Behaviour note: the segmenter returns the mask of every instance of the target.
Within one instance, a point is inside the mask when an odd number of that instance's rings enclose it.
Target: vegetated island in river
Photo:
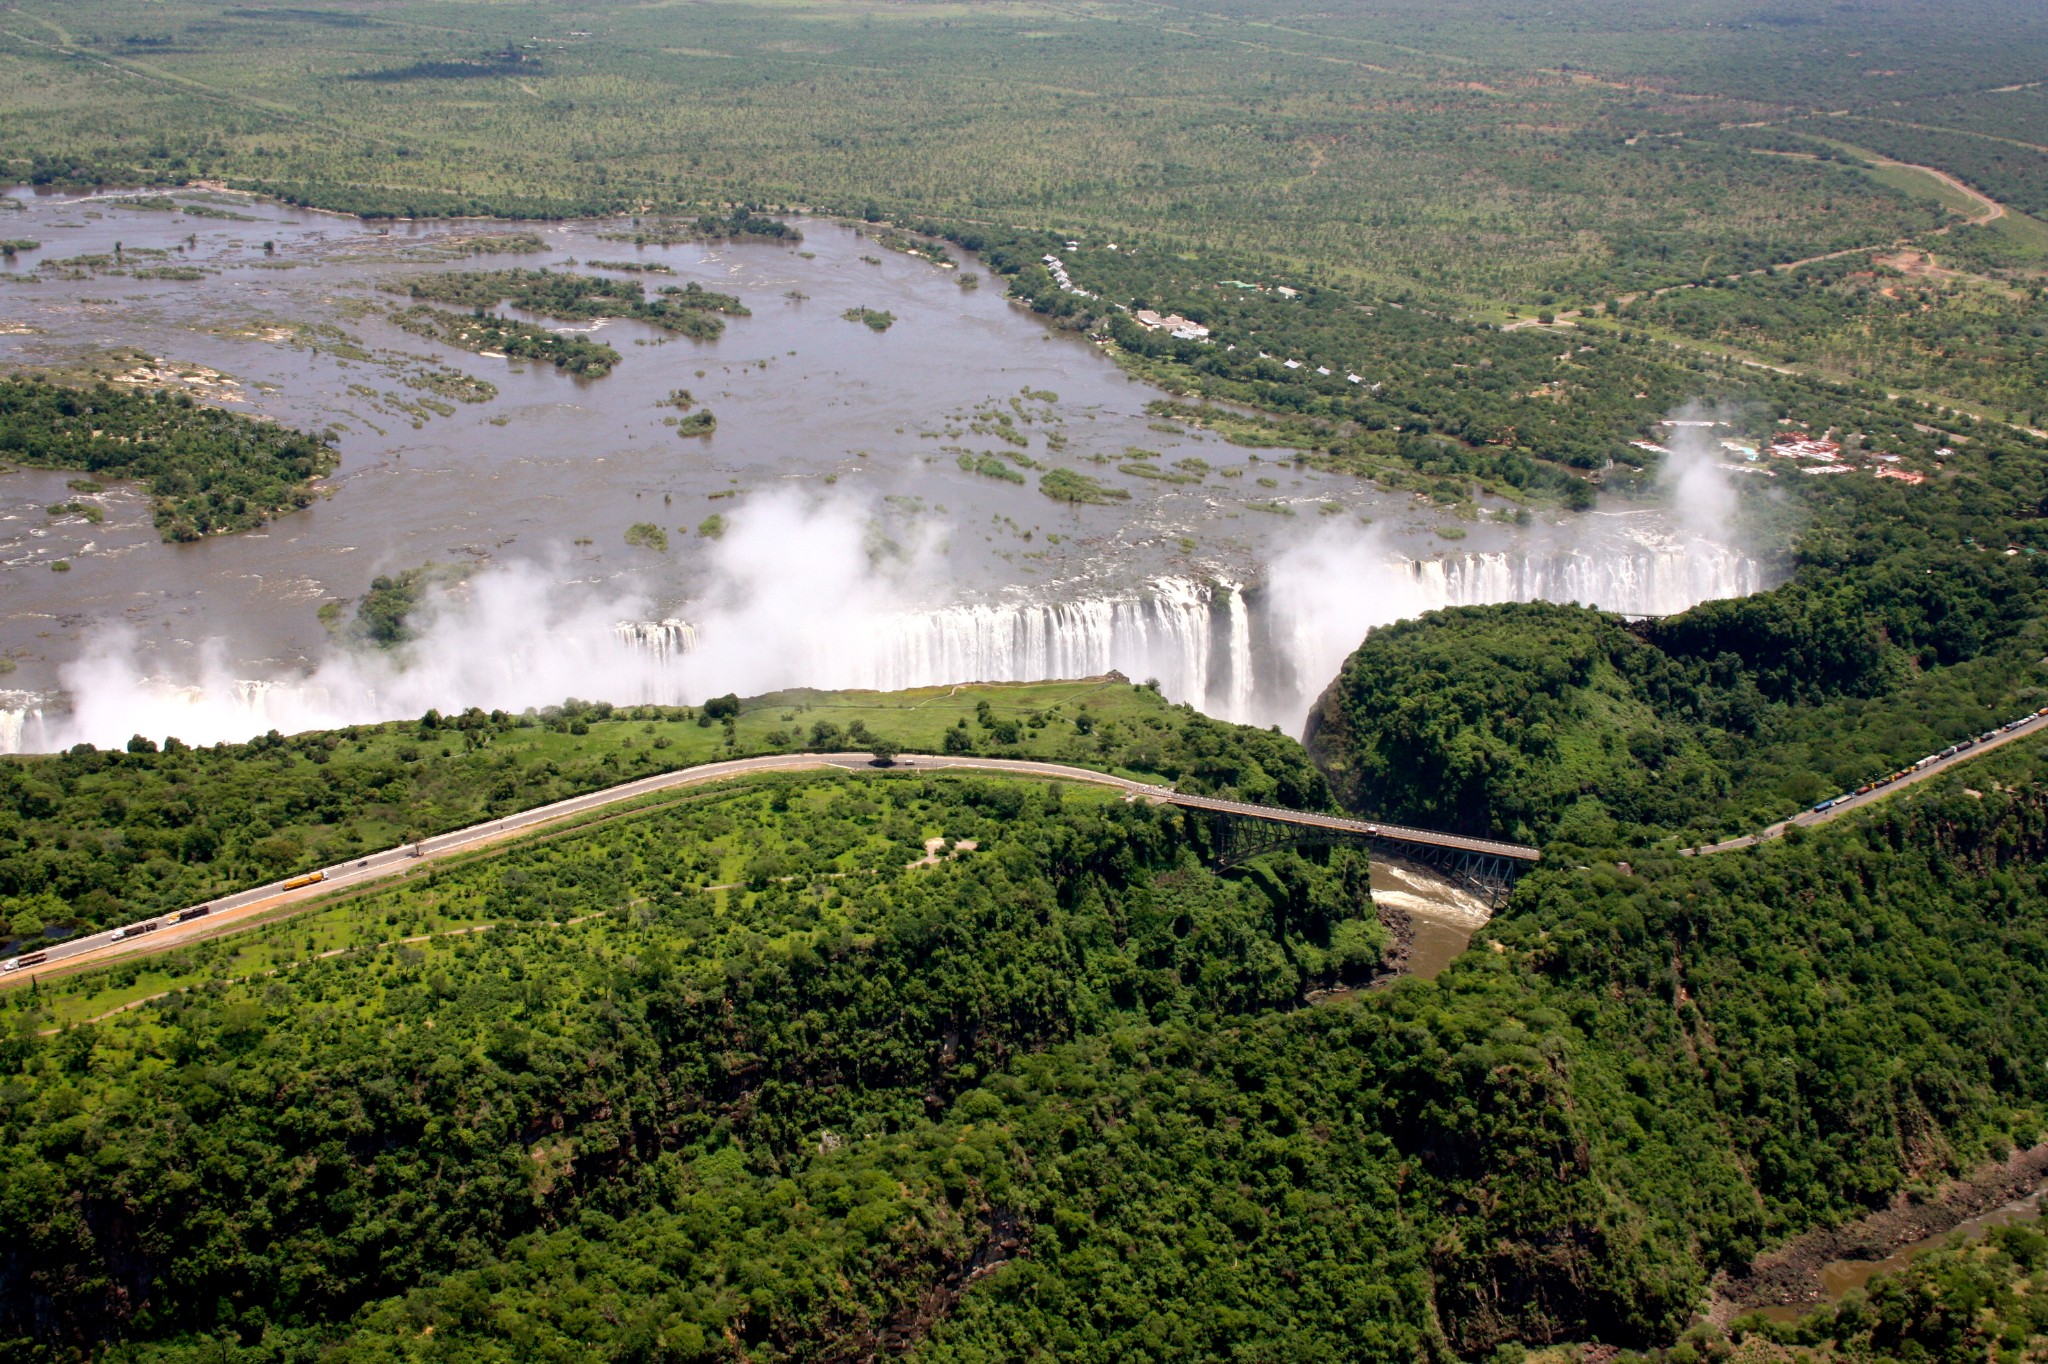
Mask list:
[[[452,587],[464,581],[478,566],[472,563],[431,562],[374,578],[368,591],[356,599],[352,620],[347,614],[347,603],[336,599],[323,604],[315,614],[329,631],[345,641],[389,648],[409,642],[418,634],[409,621],[412,614],[431,591]]]
[[[786,221],[742,207],[723,217],[706,214],[692,220],[662,219],[643,224],[636,220],[634,231],[599,234],[606,240],[631,242],[636,245],[674,245],[692,241],[720,242],[752,239],[796,244],[802,241],[802,231]]]
[[[544,361],[568,373],[587,378],[604,378],[620,361],[619,353],[607,344],[555,333],[541,327],[481,311],[465,315],[423,306],[395,311],[390,320],[406,331],[478,354]]]
[[[1087,475],[1066,468],[1054,468],[1041,475],[1039,489],[1047,496],[1057,500],[1077,504],[1107,504],[1112,502],[1129,500],[1131,494],[1126,490],[1105,484]]]
[[[328,438],[206,406],[186,394],[99,384],[89,389],[64,387],[33,376],[0,380],[0,459],[23,465],[142,480],[152,498],[154,522],[165,541],[188,541],[253,527],[278,514],[309,506],[315,495],[313,483],[337,467],[338,455]]]
[[[411,281],[406,291],[417,301],[460,305],[483,311],[505,302],[530,313],[568,321],[624,317],[697,339],[712,340],[723,332],[723,316],[749,316],[749,311],[736,297],[703,289],[698,283],[662,287],[655,298],[649,299],[638,281],[523,269],[489,271],[452,271]]]
[[[848,309],[841,315],[845,320],[860,322],[877,332],[886,332],[896,319],[892,312],[860,306]]]

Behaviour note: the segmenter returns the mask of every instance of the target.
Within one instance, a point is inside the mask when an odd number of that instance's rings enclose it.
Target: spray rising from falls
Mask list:
[[[1391,558],[1366,546],[1281,560],[1263,589],[1162,578],[1140,591],[1067,602],[981,604],[888,613],[839,629],[809,632],[790,640],[806,685],[892,690],[962,681],[1018,681],[1094,676],[1115,670],[1135,679],[1158,679],[1165,694],[1221,719],[1298,730],[1312,701],[1370,629],[1437,608],[1541,599],[1589,604],[1631,615],[1667,615],[1708,599],[1747,594],[1763,586],[1754,561],[1713,547],[1642,549],[1599,556],[1570,552],[1539,556],[1495,553],[1420,560]],[[680,660],[686,674],[697,659]]]
[[[303,677],[249,681],[217,653],[179,684],[149,675],[131,641],[112,636],[63,672],[68,709],[22,699],[0,710],[0,751],[47,751],[81,741],[118,745],[134,734],[199,743],[389,719],[472,706],[518,712],[576,696],[622,704],[689,704],[729,690],[745,695],[792,687],[897,689],[971,681],[1028,681],[1123,672],[1219,718],[1298,730],[1315,696],[1370,629],[1435,608],[1546,598],[1636,614],[1668,614],[1709,598],[1746,594],[1763,586],[1755,562],[1715,546],[1623,542],[1600,552],[1474,553],[1418,560],[1392,555],[1368,536],[1328,534],[1276,559],[1258,588],[1174,578],[1075,599],[911,606],[913,583],[943,578],[929,563],[911,562],[896,576],[871,568],[858,516],[765,501],[720,544],[711,581],[683,619],[661,618],[639,601],[577,595],[539,567],[507,567],[481,574],[421,623],[421,637],[400,654],[338,653]]]

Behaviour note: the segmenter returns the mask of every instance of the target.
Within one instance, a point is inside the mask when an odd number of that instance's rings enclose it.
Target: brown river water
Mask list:
[[[1993,1228],[2023,1222],[2038,1223],[2042,1216],[2042,1190],[1961,1222],[1951,1230],[1905,1245],[1880,1260],[1839,1260],[1830,1262],[1820,1270],[1821,1291],[1826,1303],[1840,1302],[1849,1292],[1865,1288],[1873,1278],[1902,1271],[1919,1255],[1947,1244],[1959,1236],[1969,1242],[1983,1239]],[[1815,1310],[1815,1303],[1766,1307],[1758,1310],[1769,1320],[1793,1321]]]
[[[165,196],[40,194],[5,195],[0,236],[41,241],[0,276],[0,369],[161,364],[156,376],[250,414],[338,432],[342,462],[321,501],[257,530],[180,546],[160,543],[139,489],[117,485],[81,499],[61,471],[0,473],[0,752],[173,733],[198,742],[478,704],[518,709],[575,695],[628,703],[796,685],[885,686],[1127,672],[1223,718],[1297,728],[1309,702],[1368,628],[1436,606],[1538,597],[1657,612],[1758,588],[1764,573],[1712,527],[1684,526],[1659,507],[1620,507],[1518,527],[1486,510],[1443,538],[1450,511],[1159,422],[1145,407],[1161,394],[1127,378],[1088,340],[1046,327],[964,254],[947,267],[880,247],[843,223],[804,221],[802,244],[634,246],[631,222],[376,224],[219,193],[180,190],[170,211],[136,206]],[[406,333],[387,317],[410,278],[445,269],[593,266],[601,261],[665,265],[647,286],[693,283],[739,296],[752,312],[703,343],[628,321],[544,325],[609,341],[623,361],[601,380],[453,349]],[[324,602],[352,603],[375,576],[431,562],[470,566],[473,577],[422,612],[423,638],[394,655],[341,644],[314,614]],[[1067,466],[1130,494],[1112,506],[1067,506],[1037,490],[1040,469]],[[719,422],[710,438],[678,439],[664,397],[686,388]],[[495,395],[467,404],[416,386],[429,371],[486,381]],[[959,468],[961,451],[1030,459],[1020,484]],[[627,545],[625,530],[643,521],[664,529],[668,551]],[[521,231],[541,236],[537,254],[477,253]],[[894,313],[886,333],[842,318],[855,307]],[[45,510],[72,499],[96,504],[103,522]],[[51,267],[120,248],[116,265]],[[996,435],[995,414],[1008,413],[1022,448]],[[723,537],[698,532],[716,513]]]
[[[1466,950],[1474,933],[1488,922],[1491,913],[1485,903],[1435,871],[1375,857],[1370,872],[1373,900],[1379,907],[1408,913],[1413,934],[1405,974],[1432,980]]]

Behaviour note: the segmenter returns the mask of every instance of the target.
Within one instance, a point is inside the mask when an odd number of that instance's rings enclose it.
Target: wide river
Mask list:
[[[13,469],[0,482],[0,751],[173,733],[197,742],[477,704],[518,709],[576,695],[625,703],[797,685],[876,686],[1093,674],[1115,666],[1222,717],[1298,728],[1308,703],[1368,627],[1435,606],[1541,596],[1654,613],[1759,587],[1760,570],[1707,526],[1686,529],[1657,507],[1613,507],[1518,527],[1492,514],[1461,523],[1445,509],[1159,423],[1145,408],[1161,394],[1126,377],[1086,339],[1046,327],[961,254],[948,266],[882,248],[847,225],[805,220],[801,244],[635,246],[633,222],[375,224],[214,192],[14,195],[0,208],[0,238],[36,240],[0,279],[0,368],[130,373],[285,423],[338,430],[342,464],[321,500],[262,529],[179,546],[160,542],[139,489],[71,492],[72,474]],[[611,343],[623,362],[596,381],[423,341],[391,322],[409,280],[441,270],[571,266],[661,286],[693,282],[739,297],[752,312],[704,343],[627,321],[547,325]],[[424,613],[424,636],[394,656],[337,639],[315,612],[338,601],[344,619],[375,576],[430,563],[465,566],[467,581]],[[1053,502],[1036,485],[1048,467],[1071,467],[1131,495],[1107,507]],[[717,415],[713,436],[679,439],[666,397],[681,388]],[[961,468],[961,455],[1028,459],[1022,484]],[[626,543],[637,522],[660,527],[668,549]],[[842,316],[861,307],[895,315],[882,333]],[[96,505],[102,520],[48,510],[74,500]],[[521,234],[538,235],[541,251],[508,252]],[[597,262],[667,267],[633,275]]]

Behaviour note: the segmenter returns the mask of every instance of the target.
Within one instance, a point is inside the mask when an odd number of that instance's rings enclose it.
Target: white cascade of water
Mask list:
[[[969,681],[1027,681],[1094,676],[1116,670],[1138,679],[1157,678],[1167,694],[1225,711],[1252,686],[1244,601],[1237,589],[1172,578],[1156,581],[1146,591],[1065,602],[955,604],[927,610],[800,622],[774,646],[781,665],[758,679],[761,685],[894,690]],[[674,681],[680,695],[689,693],[692,678],[717,685],[716,644],[682,621],[620,624],[617,637]],[[1226,627],[1220,636],[1215,617],[1221,604]],[[1219,669],[1218,647],[1225,635],[1230,639]]]
[[[1539,600],[1582,604],[1630,615],[1669,615],[1686,609],[1700,601],[1746,595],[1763,587],[1757,562],[1715,545],[1697,545],[1684,548],[1638,549],[1628,553],[1596,555],[1577,551],[1531,556],[1502,553],[1468,554],[1411,561],[1410,570],[1424,608]]]
[[[43,713],[39,700],[25,693],[0,694],[0,754],[33,751],[38,747],[43,725]]]
[[[1418,560],[1377,558],[1352,574],[1329,573],[1310,588],[1247,596],[1238,586],[1173,578],[1157,580],[1142,591],[1062,602],[975,603],[803,624],[777,644],[784,663],[765,684],[892,690],[970,681],[1033,681],[1120,672],[1136,680],[1157,679],[1166,695],[1226,721],[1298,727],[1313,699],[1370,629],[1438,608],[1541,599],[1582,603],[1633,615],[1667,615],[1706,599],[1747,594],[1762,585],[1756,562],[1710,545],[1686,549],[1644,548],[1604,556],[1572,551],[1540,556],[1482,552]],[[688,657],[701,643],[695,631],[680,651],[651,625],[620,634],[658,658],[686,694],[693,673],[716,685],[710,663]]]
[[[614,626],[613,634],[624,644],[648,652],[664,662],[678,659],[696,650],[699,643],[697,630],[686,621],[670,618],[655,622],[623,621]]]
[[[1581,604],[1631,616],[1670,615],[1707,600],[1749,595],[1767,585],[1755,560],[1709,542],[1683,546],[1631,545],[1595,553],[1575,549],[1537,554],[1472,552],[1420,559],[1364,557],[1342,553],[1315,557],[1276,577],[1261,603],[1264,628],[1260,684],[1249,718],[1258,723],[1279,723],[1296,733],[1316,697],[1371,630],[1436,609],[1538,600]]]
[[[137,733],[201,743],[244,739],[272,728],[292,732],[479,706],[514,711],[557,703],[570,695],[622,704],[686,704],[729,691],[752,694],[790,687],[898,689],[963,682],[1031,681],[1121,673],[1135,680],[1157,679],[1166,695],[1221,719],[1298,730],[1314,698],[1371,629],[1436,608],[1538,599],[1583,603],[1626,614],[1669,614],[1706,599],[1744,595],[1766,585],[1755,561],[1703,543],[1683,548],[1628,546],[1606,552],[1468,553],[1425,559],[1391,558],[1367,545],[1276,569],[1261,589],[1167,577],[1135,590],[1064,601],[961,603],[914,611],[891,607],[725,612],[695,623],[676,618],[625,621],[589,612],[540,613],[518,592],[437,620],[404,658],[337,655],[307,677],[247,681],[218,673],[199,686],[150,678],[129,658],[72,670],[68,713],[24,692],[0,697],[0,752],[38,751],[86,740],[106,747]]]
[[[1229,658],[1229,697],[1223,713],[1233,716],[1249,716],[1254,712],[1255,677],[1250,614],[1241,591],[1232,586],[1227,594]]]

